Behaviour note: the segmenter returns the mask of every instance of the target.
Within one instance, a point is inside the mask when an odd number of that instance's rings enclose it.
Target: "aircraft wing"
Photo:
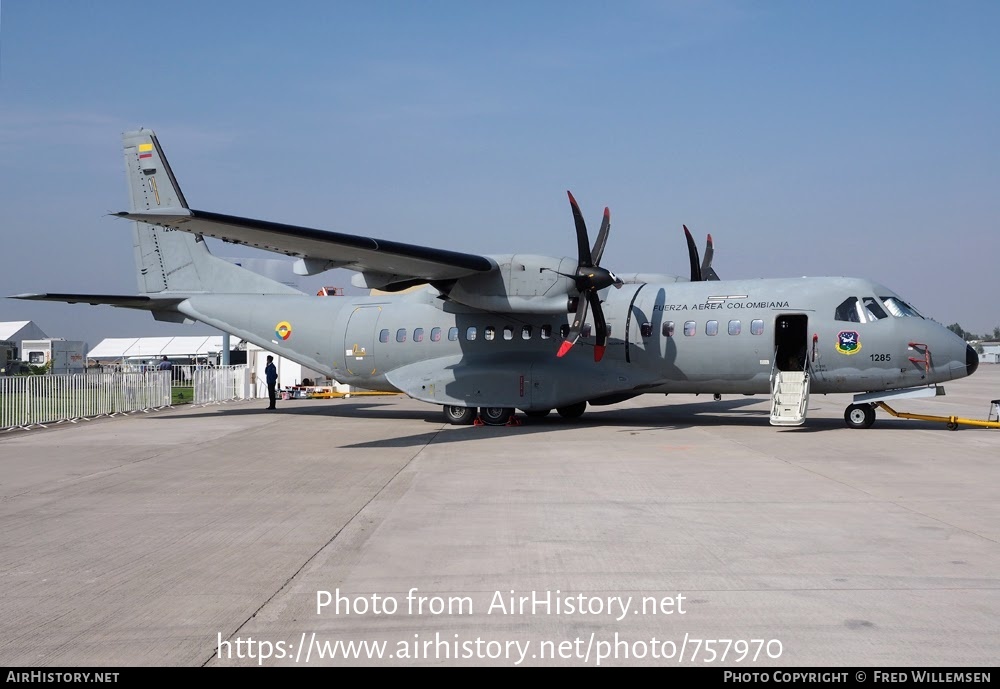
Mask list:
[[[116,213],[119,217],[177,230],[214,237],[227,242],[246,245],[301,258],[306,261],[295,268],[299,274],[311,274],[333,268],[346,268],[368,274],[382,276],[381,283],[388,284],[401,282],[451,280],[496,269],[495,262],[483,256],[284,224],[183,208],[172,208],[154,211]]]

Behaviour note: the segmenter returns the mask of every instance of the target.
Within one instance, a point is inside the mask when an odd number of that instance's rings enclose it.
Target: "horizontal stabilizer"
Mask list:
[[[109,305],[118,307],[145,310],[169,309],[181,302],[184,298],[153,298],[149,296],[139,295],[76,294],[70,293],[30,293],[26,294],[12,295],[8,298],[38,301],[49,301],[69,303],[81,303],[93,305]]]
[[[342,267],[357,271],[399,275],[428,281],[451,280],[496,269],[496,264],[487,257],[390,241],[190,209],[175,207],[143,212],[119,212],[117,216],[166,228],[213,237],[227,242],[245,245],[303,258],[328,261],[329,268]]]

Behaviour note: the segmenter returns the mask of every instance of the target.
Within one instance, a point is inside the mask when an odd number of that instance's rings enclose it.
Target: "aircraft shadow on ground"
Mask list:
[[[421,446],[430,443],[473,442],[514,433],[526,434],[563,432],[596,427],[618,427],[618,432],[632,434],[685,429],[695,427],[713,428],[730,426],[770,428],[777,433],[813,433],[844,429],[844,421],[839,418],[809,418],[803,426],[782,428],[770,426],[768,412],[743,408],[766,401],[759,398],[738,398],[728,400],[685,403],[636,408],[620,407],[589,407],[584,415],[577,419],[564,419],[555,412],[544,418],[530,418],[518,413],[519,426],[445,426],[438,408],[416,409],[400,409],[392,403],[354,402],[336,401],[328,405],[297,406],[294,401],[281,405],[274,412],[258,407],[213,407],[211,411],[155,417],[162,420],[201,418],[217,418],[221,416],[258,416],[272,418],[288,415],[296,416],[424,421],[428,424],[443,427],[436,431],[343,445],[343,449]],[[945,428],[940,424],[893,419],[880,415],[872,432],[883,430],[912,429],[932,430]]]

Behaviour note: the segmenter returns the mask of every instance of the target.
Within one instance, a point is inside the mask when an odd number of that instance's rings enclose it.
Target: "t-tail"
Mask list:
[[[15,295],[14,298],[42,301],[97,304],[151,311],[156,320],[185,322],[185,318],[176,307],[189,296],[209,294],[248,295],[302,295],[299,291],[212,255],[201,235],[154,226],[141,221],[133,221],[133,241],[135,265],[139,294],[114,294],[45,293]],[[189,215],[188,205],[153,131],[141,129],[123,134],[124,153],[131,211],[116,214],[127,218],[131,213]]]

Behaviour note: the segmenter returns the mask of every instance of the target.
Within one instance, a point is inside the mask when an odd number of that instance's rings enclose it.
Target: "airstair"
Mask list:
[[[778,426],[795,426],[802,425],[806,419],[809,394],[810,377],[808,371],[785,371],[777,370],[772,372],[771,381],[771,392],[772,402],[770,424]]]

